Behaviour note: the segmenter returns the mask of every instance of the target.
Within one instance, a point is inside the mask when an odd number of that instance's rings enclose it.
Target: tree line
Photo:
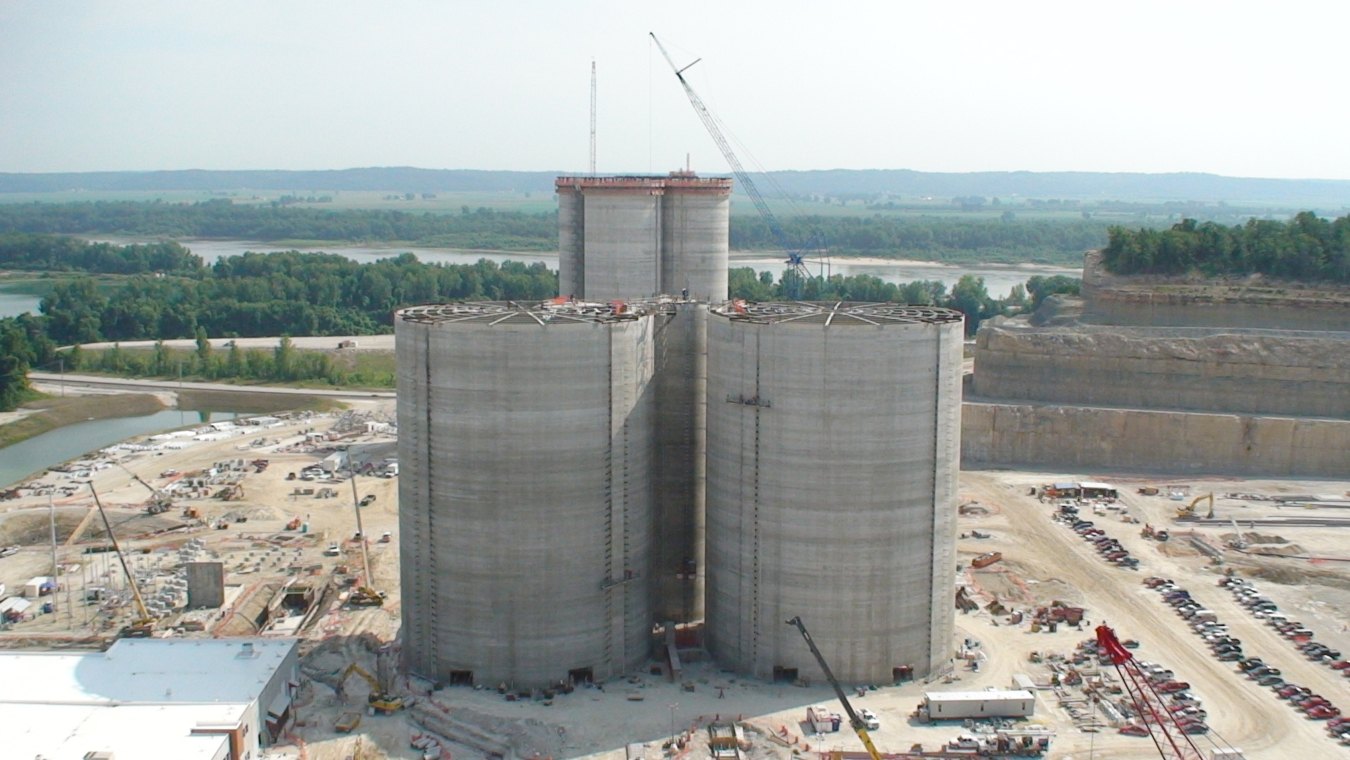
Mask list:
[[[236,204],[225,198],[189,204],[113,201],[54,204],[42,203],[0,205],[0,232],[39,234],[110,234],[147,237],[228,238],[266,241],[295,240],[358,242],[407,242],[421,245],[506,250],[557,250],[557,215],[462,207],[460,214],[351,209],[337,210],[306,208],[280,204]],[[790,241],[820,240],[833,253],[949,260],[1028,261],[1059,263],[1076,260],[1086,250],[1100,247],[1106,240],[1107,224],[1092,220],[1019,220],[1010,212],[1002,219],[968,219],[927,216],[867,215],[808,215],[781,220]],[[730,246],[737,250],[771,249],[780,245],[766,223],[757,216],[736,215],[730,222]]]
[[[120,285],[108,292],[85,275],[59,281],[40,303],[40,314],[0,319],[0,410],[11,408],[28,396],[27,373],[30,368],[88,369],[121,374],[168,377],[184,371],[194,377],[284,382],[310,381],[337,384],[387,385],[393,382],[390,373],[336,365],[327,354],[292,350],[287,339],[271,352],[237,347],[212,351],[208,338],[357,335],[392,332],[394,310],[419,303],[471,300],[541,301],[558,294],[557,274],[541,263],[481,261],[468,265],[426,264],[410,253],[365,264],[332,254],[289,252],[223,257],[210,267],[172,243],[162,260],[146,254],[146,246],[112,246],[35,235],[27,252],[12,245],[6,262],[25,262],[33,268],[104,273],[138,272],[119,278]],[[897,285],[869,275],[835,276],[801,282],[800,299],[815,300],[884,301],[949,306],[965,312],[970,334],[984,318],[1034,307],[1051,292],[1077,292],[1076,278],[1034,277],[1003,300],[990,297],[981,278],[965,276],[949,291],[941,281],[923,281]],[[731,297],[758,301],[785,300],[790,290],[787,274],[775,281],[773,273],[738,267],[730,271]],[[153,352],[124,350],[117,346],[95,354],[78,348],[81,343],[159,340]],[[166,350],[162,340],[196,338],[198,349],[188,357]],[[76,254],[70,261],[52,259],[51,252],[68,249]],[[76,346],[58,354],[60,345]],[[162,262],[171,275],[155,267]]]
[[[1282,279],[1304,281],[1350,282],[1350,215],[1329,221],[1305,210],[1288,221],[1250,219],[1245,224],[1232,227],[1186,219],[1166,230],[1110,228],[1107,246],[1103,250],[1103,261],[1108,270],[1118,274],[1154,274],[1173,275],[1193,272],[1209,276],[1219,276],[1260,274]]]

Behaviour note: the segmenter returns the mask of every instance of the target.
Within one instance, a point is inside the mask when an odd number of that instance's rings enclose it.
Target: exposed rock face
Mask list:
[[[1144,328],[1091,325],[1035,327],[1020,319],[998,319],[983,325],[977,338],[974,393],[979,398],[1039,401],[1050,403],[1340,418],[1350,418],[1350,333],[1194,328]]]
[[[1105,272],[1095,251],[1085,258],[1083,298],[1051,297],[1034,316],[985,321],[977,337],[972,395],[963,412],[963,462],[1254,474],[1336,476],[1350,468],[1350,288],[1281,285],[1256,279],[1216,282],[1187,278],[1118,277]]]

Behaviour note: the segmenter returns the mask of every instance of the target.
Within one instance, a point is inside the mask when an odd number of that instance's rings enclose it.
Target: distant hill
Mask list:
[[[767,186],[776,185],[789,195],[853,198],[900,197],[989,197],[1141,202],[1187,201],[1245,203],[1350,208],[1350,181],[1338,180],[1240,178],[1198,173],[1145,174],[1141,173],[1024,172],[931,173],[906,170],[772,171],[762,179]],[[221,171],[203,170],[26,174],[0,172],[0,193],[30,193],[79,191],[223,191],[247,189],[298,192],[332,191],[453,192],[552,192],[554,177],[567,172],[533,172],[419,169],[406,166],[315,171]]]

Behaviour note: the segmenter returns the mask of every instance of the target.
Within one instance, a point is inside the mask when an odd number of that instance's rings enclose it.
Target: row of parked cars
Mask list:
[[[1261,595],[1252,581],[1225,575],[1218,584],[1230,590],[1241,605],[1250,609],[1253,615],[1293,642],[1299,651],[1314,662],[1320,662],[1350,679],[1350,660],[1342,659],[1342,652],[1314,640],[1312,631],[1296,620],[1291,620],[1278,612],[1278,607],[1273,601]],[[1314,720],[1328,720],[1328,732],[1343,744],[1350,745],[1350,717],[1345,716],[1327,699],[1307,687],[1287,682],[1275,688],[1276,696],[1285,700]],[[1269,667],[1257,657],[1239,662],[1239,668],[1250,675],[1254,673],[1279,676],[1279,670]]]
[[[1190,683],[1178,679],[1173,671],[1158,663],[1135,659],[1139,669],[1162,699],[1162,708],[1167,710],[1175,719],[1178,726],[1187,734],[1206,734],[1210,730],[1206,723],[1207,715],[1200,699],[1190,692]],[[1149,729],[1144,723],[1150,719],[1144,715],[1134,715],[1132,721],[1119,729],[1120,733],[1133,736],[1149,736]],[[1099,650],[1096,640],[1080,643],[1080,650],[1097,657],[1100,666],[1107,667],[1111,661]],[[1130,649],[1131,641],[1124,644]]]
[[[1102,528],[1096,526],[1094,522],[1079,518],[1077,507],[1065,504],[1060,506],[1054,519],[1067,525],[1091,544],[1107,561],[1124,568],[1138,568],[1139,560],[1133,556],[1115,539],[1106,534]]]

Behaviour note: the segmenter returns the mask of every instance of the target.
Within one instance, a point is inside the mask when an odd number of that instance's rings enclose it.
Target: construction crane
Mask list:
[[[1136,714],[1143,722],[1161,757],[1165,760],[1205,760],[1200,750],[1185,732],[1174,714],[1168,708],[1162,696],[1140,667],[1130,651],[1122,645],[1112,629],[1104,624],[1095,628],[1100,655],[1110,660],[1119,674],[1133,705]]]
[[[648,33],[674,72],[698,116],[723,155],[746,194],[750,197],[756,209],[787,256],[788,271],[785,278],[789,299],[801,299],[803,286],[811,279],[804,256],[805,246],[793,244],[748,173],[742,165],[722,131],[716,119],[685,78],[683,73],[699,62],[700,58],[681,68],[676,64],[654,33]],[[821,260],[822,275],[825,262]]]
[[[361,508],[362,504],[357,490],[356,479],[357,471],[352,459],[351,450],[347,449],[347,462],[350,475],[353,494],[353,503],[356,516],[356,524],[357,528],[356,537],[360,544],[364,575],[361,583],[353,589],[348,599],[349,604],[356,606],[381,606],[385,597],[373,588],[373,578],[371,572],[368,549],[368,542],[362,524]]]
[[[811,637],[800,617],[796,616],[785,622],[796,627],[820,666],[826,678],[834,690],[846,713],[852,728],[864,745],[872,760],[882,760],[882,757],[874,745],[868,733],[866,724],[853,708],[841,686],[833,674],[828,664]]]
[[[147,513],[152,515],[164,513],[172,509],[172,502],[171,498],[160,490],[149,484],[128,468],[118,462],[118,466],[134,479],[138,483],[144,487],[152,493],[153,497],[147,505],[146,509]]]
[[[112,528],[111,524],[91,480],[89,485],[95,504],[125,575],[128,585],[132,592],[139,617],[129,625],[122,629],[121,635],[129,637],[148,637],[153,630],[155,619],[150,613],[145,604],[134,576],[129,567]]]

